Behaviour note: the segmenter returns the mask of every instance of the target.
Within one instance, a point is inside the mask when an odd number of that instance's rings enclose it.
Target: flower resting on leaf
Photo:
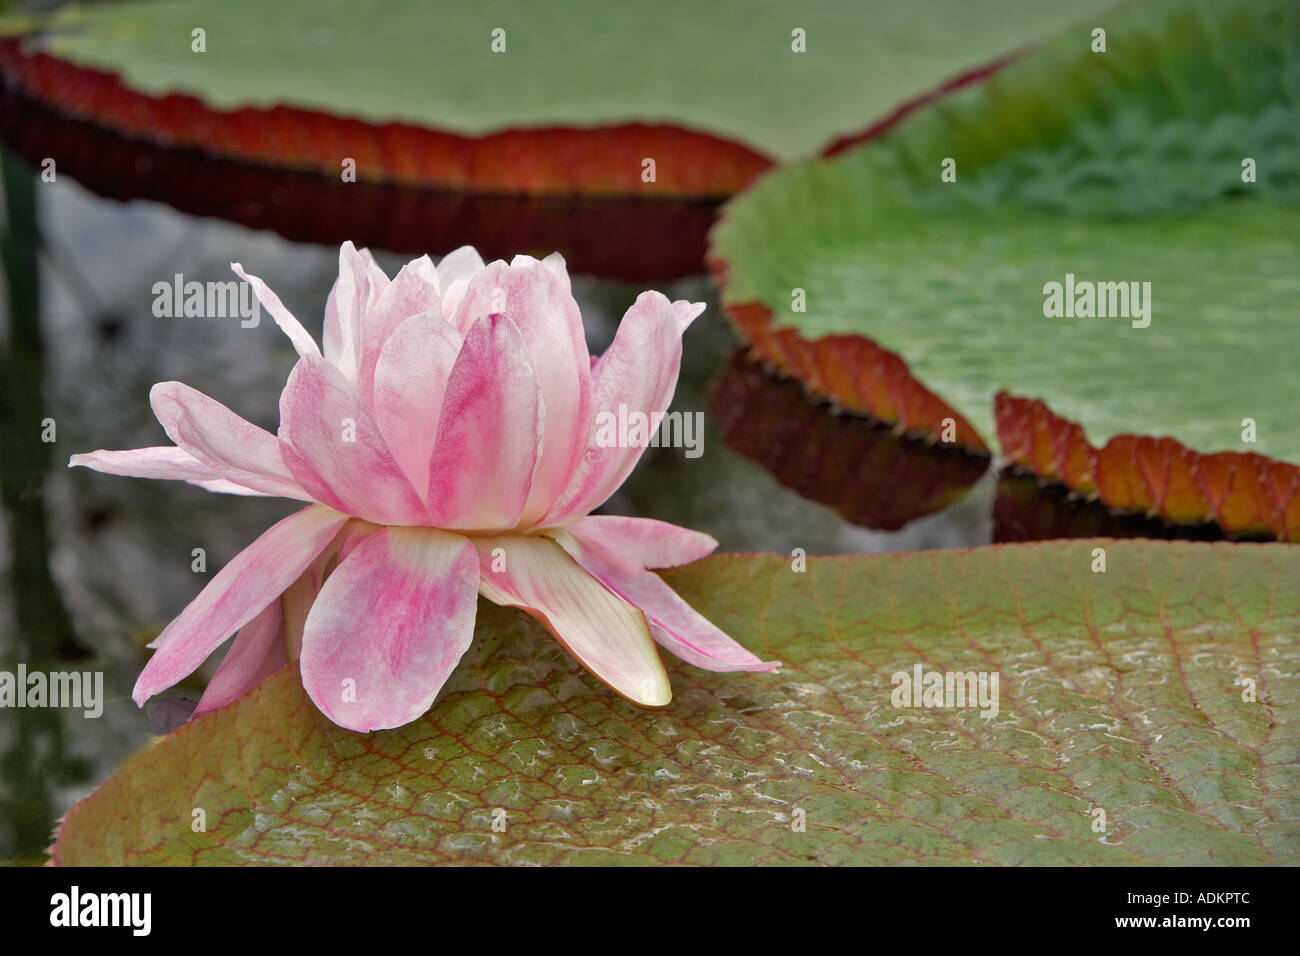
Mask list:
[[[592,360],[564,263],[558,255],[487,264],[468,246],[449,254],[436,268],[427,256],[410,262],[391,281],[368,252],[343,244],[338,276],[326,303],[323,351],[265,283],[233,264],[300,354],[281,395],[278,436],[253,425],[214,400],[177,381],[153,386],[150,404],[174,446],[74,455],[70,463],[117,475],[183,480],[215,492],[286,497],[311,504],[276,524],[224,567],[159,637],[132,694],[138,705],[187,676],[232,635],[235,640],[200,701],[196,714],[222,707],[295,658],[306,690],[321,711],[340,726],[361,731],[401,726],[423,715],[471,642],[478,596],[524,609],[546,626],[587,669],[630,702],[665,706],[672,694],[653,642],[704,669],[774,671],[685,604],[651,569],[690,563],[717,547],[709,536],[654,520],[589,514],[621,486],[644,447],[605,447],[592,440],[595,415],[624,405],[649,415],[667,410],[678,377],[684,329],[705,307],[645,291],[626,313],[610,348]]]

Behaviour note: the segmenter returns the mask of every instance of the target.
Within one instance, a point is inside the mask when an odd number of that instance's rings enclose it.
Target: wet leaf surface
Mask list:
[[[1100,540],[871,557],[813,558],[800,574],[781,556],[717,556],[665,575],[686,599],[758,653],[786,662],[781,675],[715,675],[670,662],[676,700],[663,711],[638,710],[597,685],[529,618],[481,602],[476,642],[430,713],[400,730],[358,736],[330,724],[310,705],[291,666],[236,703],[181,728],[136,758],[68,815],[53,853],[60,864],[269,863],[726,863],[1263,864],[1300,862],[1300,778],[1297,774],[1300,551],[1288,546]],[[974,707],[904,709],[891,706],[891,676],[924,670],[999,673],[999,711],[986,721]],[[1096,547],[1106,550],[1106,573],[1093,573]],[[206,832],[192,829],[196,808],[204,810]]]

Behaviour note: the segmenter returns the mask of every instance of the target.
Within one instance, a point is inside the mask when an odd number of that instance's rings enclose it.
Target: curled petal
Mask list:
[[[274,321],[290,340],[300,357],[317,356],[321,354],[315,341],[310,334],[283,304],[276,293],[260,278],[248,275],[239,263],[231,263],[232,270],[242,279],[250,284],[261,303],[271,315]]]
[[[282,636],[282,617],[280,603],[278,597],[256,617],[240,629],[224,659],[206,688],[194,712],[196,717],[226,705],[244,694],[287,663]]]
[[[285,465],[275,436],[245,420],[217,401],[180,382],[164,382],[154,385],[150,394],[151,405],[158,420],[170,438],[180,447],[230,481],[265,494],[312,501],[312,496],[302,487]]]
[[[645,615],[650,622],[652,634],[657,643],[688,663],[709,671],[752,671],[775,672],[781,666],[776,661],[762,661],[693,609],[657,575],[607,550],[594,539],[584,537],[575,525],[568,529],[554,532],[553,537],[584,569]]]
[[[235,631],[243,627],[281,594],[325,548],[348,518],[320,505],[312,505],[278,522],[227,564],[156,640],[158,648],[140,675],[131,695],[138,705],[192,672]]]
[[[658,292],[643,292],[625,315],[611,345],[592,371],[597,378],[593,405],[596,425],[581,459],[567,487],[542,523],[550,527],[585,516],[607,499],[620,486],[642,455],[645,446],[601,445],[598,441],[601,415],[617,416],[620,405],[651,420],[668,408],[678,378],[682,352],[679,318],[668,300]]]
[[[669,681],[656,652],[645,616],[582,569],[559,545],[544,536],[474,537],[481,565],[479,591],[496,604],[520,607],[539,620],[589,671],[622,696],[641,706],[664,706],[672,699]]]
[[[542,433],[542,408],[537,381],[520,333],[510,318],[496,314],[479,320],[471,326],[450,373],[442,405],[440,424],[429,468],[428,500],[431,523],[437,527],[465,530],[505,530],[516,526],[528,497]]]
[[[362,732],[400,726],[420,717],[429,707],[473,639],[479,571],[476,551],[466,538],[432,529],[386,528],[365,537],[352,549],[325,583],[307,615],[300,662],[304,687],[322,712],[340,726]]]
[[[693,321],[706,310],[706,303],[694,303],[684,300],[677,300],[672,302],[672,306],[678,319],[680,331],[684,333]]]
[[[281,396],[280,454],[293,475],[314,499],[339,510],[381,524],[424,524],[424,505],[386,444],[378,426],[352,384],[329,362],[320,357],[299,359]]]

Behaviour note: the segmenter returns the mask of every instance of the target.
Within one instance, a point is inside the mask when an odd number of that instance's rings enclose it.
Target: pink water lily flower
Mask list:
[[[608,351],[592,360],[562,257],[485,264],[472,247],[459,248],[435,267],[428,256],[413,260],[390,280],[368,252],[345,242],[325,311],[324,351],[265,283],[232,264],[300,354],[281,396],[279,434],[270,434],[182,382],[161,382],[151,390],[151,407],[174,446],[74,455],[70,462],[110,474],[183,480],[214,492],[285,497],[311,503],[269,529],[216,574],[194,601],[149,646],[157,648],[132,691],[137,705],[190,674],[234,633],[234,642],[201,699],[196,714],[225,705],[295,658],[310,698],[336,724],[359,731],[401,726],[424,714],[472,641],[478,594],[534,615],[595,676],[633,703],[662,707],[672,694],[654,642],[704,670],[774,671],[778,664],[761,661],[692,609],[651,570],[688,563],[712,552],[718,543],[706,535],[654,520],[589,514],[621,485],[645,449],[595,442],[595,415],[624,406],[651,415],[667,410],[679,374],[683,332],[704,307],[645,291],[628,310]]]

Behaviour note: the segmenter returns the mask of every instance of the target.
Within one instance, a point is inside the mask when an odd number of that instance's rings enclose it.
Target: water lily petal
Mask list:
[[[422,491],[427,487],[431,457],[436,440],[445,391],[460,348],[460,339],[453,328],[440,314],[427,313],[408,318],[388,339],[376,364],[371,404],[376,421],[385,440],[413,485]]]
[[[247,496],[272,497],[269,493],[253,489],[221,477],[219,472],[195,458],[187,452],[174,446],[157,446],[153,447],[118,451],[104,450],[70,456],[69,467],[87,467],[105,474],[143,478],[179,480],[211,492]],[[311,501],[305,492],[289,496],[298,500]]]
[[[312,607],[326,580],[356,545],[368,535],[380,530],[379,526],[357,519],[350,519],[318,556],[282,594],[280,603],[283,616],[283,635],[287,659],[294,662],[300,658],[305,623]]]
[[[170,438],[181,448],[228,480],[265,494],[313,501],[313,496],[302,487],[283,461],[279,443],[275,436],[245,420],[219,402],[180,382],[165,382],[154,385],[150,393],[150,403],[157,418]]]
[[[300,661],[303,685],[321,711],[338,725],[361,732],[401,726],[425,713],[473,639],[479,572],[476,551],[466,538],[432,529],[385,528],[362,539],[325,582],[307,617]]]
[[[193,601],[172,621],[155,642],[159,648],[147,663],[131,694],[138,705],[193,672],[218,646],[280,596],[329,543],[348,518],[321,505],[312,505],[278,522],[223,567]]]
[[[195,717],[224,706],[241,696],[286,664],[282,634],[282,614],[278,597],[252,620],[240,629],[225,657],[207,686],[194,712]]]
[[[717,549],[717,540],[706,534],[654,519],[608,515],[592,515],[568,526],[568,530],[584,541],[596,544],[619,558],[622,563],[639,568],[666,568],[692,563]]]
[[[187,483],[212,493],[228,494],[251,497],[274,497],[263,492],[258,491],[225,479],[199,480],[187,479]],[[312,500],[304,494],[300,500]]]
[[[68,467],[87,467],[105,474],[143,478],[173,480],[212,480],[221,478],[221,473],[183,449],[172,446],[156,446],[144,448],[123,450],[100,450],[71,456]]]
[[[566,291],[571,291],[571,284],[566,261],[559,251],[550,254],[541,260],[542,264],[549,268],[562,282]]]
[[[250,284],[262,305],[271,315],[274,321],[290,340],[298,354],[303,357],[321,355],[320,350],[312,336],[283,304],[276,293],[260,278],[247,274],[240,263],[231,263],[232,270],[242,279]]]
[[[396,330],[409,318],[426,312],[441,316],[437,273],[430,258],[426,255],[407,263],[377,297],[373,306],[364,318],[361,333],[361,355],[357,381],[358,391],[364,400],[371,401],[376,366],[387,343]]]
[[[528,256],[518,256],[508,265],[500,261],[489,264],[471,280],[452,322],[462,330],[483,316],[504,312],[519,329],[540,388],[545,421],[540,454],[529,497],[520,521],[527,527],[543,516],[567,485],[585,449],[591,421],[590,362],[579,307],[570,292],[568,280],[557,275],[555,269]]]
[[[444,316],[449,317],[453,316],[463,298],[469,281],[484,268],[484,261],[473,247],[468,245],[460,247],[443,257],[437,266],[437,272]]]
[[[648,421],[668,408],[678,378],[682,351],[680,323],[674,308],[662,294],[652,291],[642,293],[624,316],[614,340],[595,367],[594,423],[589,442],[569,484],[542,523],[549,526],[582,517],[605,501],[621,485],[649,444],[638,446],[600,445],[601,414],[618,417],[620,404],[630,413],[645,415]]]
[[[611,552],[595,539],[583,536],[576,526],[552,533],[555,540],[587,571],[629,603],[646,615],[656,642],[690,664],[711,671],[751,671],[774,672],[779,669],[779,662],[761,660],[697,612],[657,575],[628,560],[626,556]]]
[[[493,314],[472,324],[450,373],[443,400],[439,429],[429,467],[428,503],[432,525],[452,529],[509,529],[516,525],[528,499],[542,431],[542,407],[538,384],[519,330],[507,316]]]
[[[676,300],[671,303],[677,317],[680,331],[684,333],[693,321],[706,310],[706,303],[694,303],[684,300]]]
[[[425,519],[423,503],[395,459],[367,407],[342,372],[323,358],[303,358],[295,365],[280,399],[281,423],[279,432],[281,457],[296,479],[316,500],[353,515],[382,524],[423,524]]]
[[[626,699],[644,706],[665,706],[671,699],[671,687],[654,647],[646,617],[586,572],[555,542],[542,536],[474,537],[481,564],[479,592],[497,604],[521,607],[537,619],[594,675]]]
[[[338,276],[327,298],[325,311],[323,341],[325,358],[339,369],[349,381],[356,382],[362,361],[363,322],[366,315],[389,284],[388,278],[367,249],[357,250],[352,241],[346,241],[340,246]]]

